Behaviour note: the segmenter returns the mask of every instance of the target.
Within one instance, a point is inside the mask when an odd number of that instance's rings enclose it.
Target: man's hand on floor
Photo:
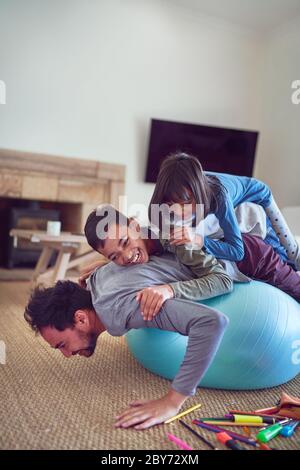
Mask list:
[[[151,321],[159,312],[163,304],[166,300],[174,297],[174,293],[172,288],[168,285],[159,285],[146,288],[141,291],[137,293],[136,299],[140,304],[141,313],[145,321]]]
[[[116,420],[115,427],[126,428],[133,427],[138,430],[142,430],[163,422],[176,415],[179,411],[183,403],[187,397],[171,389],[168,394],[160,399],[152,400],[140,400],[130,403],[130,407],[123,411],[120,415],[116,416]]]

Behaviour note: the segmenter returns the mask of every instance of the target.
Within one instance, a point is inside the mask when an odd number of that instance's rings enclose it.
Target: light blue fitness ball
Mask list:
[[[213,388],[239,390],[268,388],[282,384],[294,378],[300,371],[300,304],[283,292],[276,288],[261,282],[253,281],[248,284],[236,284],[232,293],[201,302],[227,315],[229,322],[220,346],[211,365],[198,386]],[[177,373],[184,357],[187,345],[187,338],[175,332],[144,328],[139,330],[132,330],[125,334],[129,349],[135,358],[147,369],[156,374],[169,379],[173,379]]]

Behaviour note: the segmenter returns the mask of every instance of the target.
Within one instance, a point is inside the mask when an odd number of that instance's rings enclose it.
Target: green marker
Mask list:
[[[263,443],[267,443],[268,442],[279,434],[284,424],[290,421],[290,419],[287,419],[280,421],[277,423],[267,427],[259,432],[256,436],[257,440]]]

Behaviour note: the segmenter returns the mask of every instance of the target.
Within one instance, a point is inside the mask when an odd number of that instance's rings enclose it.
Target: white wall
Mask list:
[[[162,1],[145,0],[0,0],[0,79],[5,81],[7,88],[7,104],[0,107],[0,147],[95,159],[127,164],[127,191],[129,202],[148,203],[154,185],[143,183],[150,117],[254,129],[261,127],[257,97],[259,92],[259,63],[261,46],[258,38],[227,23],[202,16],[194,11]]]
[[[300,104],[296,105],[291,102],[292,91],[291,85],[294,80],[300,80],[300,19],[296,20],[276,31],[267,38],[263,50],[261,72],[261,110],[262,126],[261,139],[257,158],[256,175],[270,184],[280,207],[291,206],[300,206]]]

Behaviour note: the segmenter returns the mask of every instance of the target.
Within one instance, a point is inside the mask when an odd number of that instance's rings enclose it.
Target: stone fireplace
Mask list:
[[[7,259],[9,224],[9,215],[15,207],[36,204],[45,213],[58,213],[62,224],[62,230],[74,233],[83,233],[83,228],[88,214],[99,204],[104,202],[114,204],[118,209],[118,197],[124,194],[125,174],[125,166],[95,161],[10,150],[0,148],[0,244],[1,248],[0,255],[0,266],[4,265]]]

